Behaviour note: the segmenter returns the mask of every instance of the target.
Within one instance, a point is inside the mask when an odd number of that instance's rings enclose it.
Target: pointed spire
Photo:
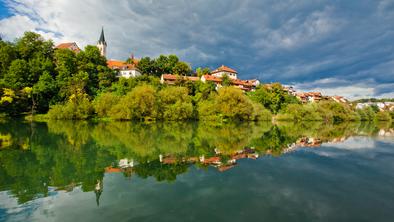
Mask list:
[[[105,40],[103,26],[102,29],[100,37],[98,43],[101,44],[102,44],[106,45],[106,41]]]

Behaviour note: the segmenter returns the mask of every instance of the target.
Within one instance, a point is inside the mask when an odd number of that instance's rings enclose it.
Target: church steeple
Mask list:
[[[104,34],[104,30],[102,26],[102,29],[101,34],[99,40],[97,44],[98,49],[99,47],[100,53],[101,55],[105,57],[106,57],[106,50],[107,44],[105,40]]]

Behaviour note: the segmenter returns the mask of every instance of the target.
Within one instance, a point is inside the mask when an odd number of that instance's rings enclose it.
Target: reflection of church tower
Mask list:
[[[99,40],[97,44],[98,49],[100,50],[100,54],[105,57],[106,57],[106,52],[107,44],[105,40],[103,27],[102,30]]]
[[[95,191],[94,191],[96,195],[96,201],[98,207],[99,205],[100,197],[103,191],[103,184],[102,180],[97,180],[97,183],[95,187]]]

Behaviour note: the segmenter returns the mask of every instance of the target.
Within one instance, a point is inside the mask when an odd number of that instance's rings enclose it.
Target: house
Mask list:
[[[331,96],[330,98],[336,102],[341,103],[348,103],[348,100],[342,96]]]
[[[58,49],[68,49],[76,53],[79,53],[81,51],[77,44],[74,42],[69,42],[67,43],[62,43],[56,46],[55,48]]]
[[[107,61],[107,65],[110,69],[118,71],[117,72],[117,77],[132,78],[142,75],[136,66],[138,64],[138,60],[132,58],[131,63],[126,63],[125,61],[113,60],[109,60]]]
[[[356,108],[357,109],[362,109],[367,107],[376,106],[378,107],[380,111],[388,110],[390,111],[394,111],[394,102],[367,102],[365,103],[357,103]]]
[[[214,70],[210,73],[211,75],[216,77],[221,78],[225,75],[226,75],[231,79],[237,79],[237,74],[239,73],[233,69],[223,65],[222,66]]]
[[[311,102],[317,102],[322,100],[323,98],[322,94],[319,92],[304,92],[300,93],[296,93],[296,97],[304,103]]]
[[[200,78],[191,76],[179,76],[171,74],[163,74],[160,81],[163,84],[173,85],[177,83],[177,81],[187,81],[196,82],[200,80],[205,83],[210,82],[214,83],[216,90],[220,89],[223,85],[223,76],[226,75],[230,77],[230,84],[234,86],[239,88],[244,91],[253,91],[256,87],[260,85],[260,81],[256,79],[248,80],[241,80],[237,78],[237,72],[230,68],[223,65],[209,74],[204,75]]]

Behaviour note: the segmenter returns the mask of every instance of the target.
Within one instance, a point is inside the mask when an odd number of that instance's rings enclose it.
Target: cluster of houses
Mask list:
[[[364,103],[357,103],[356,108],[357,109],[363,109],[367,107],[371,107],[374,106],[378,107],[380,111],[384,111],[386,110],[390,111],[394,111],[394,102],[366,102]]]
[[[184,80],[194,82],[198,81],[215,83],[216,89],[218,89],[223,86],[224,76],[228,76],[230,80],[230,84],[235,86],[245,91],[251,91],[255,89],[260,83],[257,79],[249,80],[244,80],[238,79],[238,73],[233,69],[223,65],[222,66],[214,70],[210,73],[200,77],[192,76],[179,76],[171,74],[165,74],[161,76],[161,84],[176,84],[180,80]],[[132,78],[142,75],[140,71],[137,67],[139,60],[134,58],[133,54],[128,61],[112,60],[111,59],[107,61],[107,66],[112,69],[117,71],[117,77]],[[107,45],[104,34],[104,30],[102,29],[97,45],[101,55],[106,57]],[[69,49],[78,54],[81,50],[75,42],[70,42],[68,43],[62,43],[56,46],[56,48],[61,49]]]
[[[230,158],[226,158],[226,160],[223,160],[221,152],[217,149],[215,149],[215,155],[207,157],[204,155],[194,157],[190,157],[178,158],[174,156],[170,155],[164,155],[160,154],[159,159],[160,163],[168,165],[182,163],[188,163],[193,164],[198,163],[209,166],[212,166],[216,168],[221,172],[225,171],[232,168],[237,164],[237,160],[244,159],[258,159],[259,155],[254,148],[247,148],[249,147],[239,150],[230,155]],[[139,164],[132,159],[121,159],[116,167],[112,166],[105,168],[105,173],[117,173],[119,172],[128,173],[132,172],[133,167]]]
[[[325,96],[320,92],[298,92],[291,86],[286,86],[282,89],[288,93],[298,98],[301,102],[306,103],[312,103],[322,101],[334,101],[340,103],[349,103],[349,102],[345,97],[341,96]]]
[[[230,84],[243,90],[244,91],[254,91],[260,84],[259,80],[255,79],[249,80],[244,80],[238,79],[238,72],[232,68],[222,65],[208,74],[199,77],[195,76],[179,76],[171,74],[163,74],[161,77],[161,83],[172,85],[176,84],[180,81],[186,81],[195,82],[200,81],[213,83],[218,90],[220,88],[225,84]],[[117,71],[117,77],[132,78],[142,75],[140,71],[137,67],[139,60],[132,55],[128,61],[113,60],[109,59],[107,62],[108,67]],[[292,86],[283,88],[290,94],[295,96],[304,103],[311,103],[326,100],[335,101],[339,103],[348,103],[349,101],[345,98],[341,96],[324,96],[319,92],[296,92]],[[102,29],[97,45],[98,48],[102,56],[106,57],[107,45],[104,34],[104,30]],[[69,49],[78,54],[81,50],[75,42],[71,42],[69,43],[64,43],[60,44],[55,48],[65,49]],[[387,108],[387,104],[380,104],[376,104],[379,108],[383,109]],[[357,108],[362,108],[371,104],[357,104]],[[225,83],[223,78],[227,76],[229,80]],[[392,109],[394,109],[391,103],[390,105]]]
[[[224,84],[224,78],[226,75],[229,79],[229,82],[234,86],[239,88],[244,91],[253,91],[256,87],[260,85],[260,83],[257,79],[249,80],[241,80],[237,78],[238,72],[233,69],[223,65],[218,68],[214,70],[210,73],[200,77],[192,76],[179,76],[171,74],[165,74],[161,76],[161,84],[167,84],[172,85],[177,83],[178,81],[182,80],[194,82],[200,81],[205,83],[210,82],[214,84],[216,89],[221,88]]]

